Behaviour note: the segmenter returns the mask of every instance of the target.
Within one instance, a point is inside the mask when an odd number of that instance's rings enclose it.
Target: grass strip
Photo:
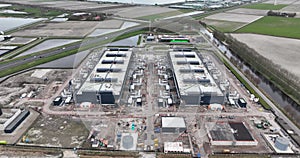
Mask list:
[[[259,101],[261,104],[265,109],[270,110],[271,108],[260,95],[258,95],[254,89],[247,83],[248,82],[244,80],[242,76],[238,75],[240,74],[236,72],[227,61],[222,58],[222,60],[225,65],[236,77],[250,92],[250,93],[254,94],[258,99],[259,97]]]
[[[266,16],[237,30],[234,32],[241,33],[251,33],[267,35],[292,38],[300,39],[300,28],[299,30],[300,24],[300,19],[298,18],[275,17],[273,17],[275,16]]]
[[[63,14],[64,12],[59,10],[49,9],[34,7],[30,6],[20,5],[15,4],[9,7],[6,7],[6,9],[16,10],[19,11],[25,12],[28,14],[6,14],[4,13],[0,14],[0,15],[4,16],[15,17],[45,17],[49,18],[50,17],[54,17]]]
[[[96,43],[81,47],[77,49],[66,51],[62,53],[54,55],[49,57],[38,59],[34,61],[21,65],[8,69],[4,70],[0,72],[0,77],[3,77],[17,72],[20,71],[34,67],[38,65],[46,63],[52,61],[71,55],[75,54],[78,52],[86,50],[93,48],[97,46],[106,44],[110,42],[112,42],[112,40],[108,39],[100,42]],[[50,51],[55,50],[59,48],[69,46],[67,45],[63,45],[65,46],[58,47],[35,53],[17,58],[7,61],[5,61],[5,63],[24,59],[28,57],[37,55],[45,53]],[[139,30],[137,31],[136,31],[121,35],[114,39],[113,41],[116,41],[131,37],[146,32],[146,30]],[[69,45],[77,43],[77,42],[69,44]]]
[[[140,45],[142,38],[141,34],[138,39],[137,45]]]
[[[132,32],[125,34],[123,34],[115,38],[112,42],[118,41],[121,40],[134,36],[145,33],[146,32],[148,31],[144,30],[140,30],[138,31]]]
[[[277,4],[277,5],[266,3],[257,3],[259,4],[256,4],[246,5],[241,8],[253,9],[266,10],[279,10],[289,5],[281,4]]]
[[[210,155],[209,158],[238,158],[236,157],[241,158],[270,158],[270,155],[268,154],[213,154],[215,155]]]
[[[26,51],[47,40],[47,38],[42,38],[44,39],[38,39],[32,42],[31,43],[21,47],[3,56],[6,59],[11,59]]]

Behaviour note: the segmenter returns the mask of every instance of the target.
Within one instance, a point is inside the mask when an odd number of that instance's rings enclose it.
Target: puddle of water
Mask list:
[[[45,41],[38,45],[28,50],[17,56],[15,57],[18,57],[30,54],[41,51],[49,49],[56,47],[62,46],[68,44],[79,41],[80,40],[76,40],[60,39],[52,39],[54,40],[49,40]]]
[[[10,50],[0,50],[0,56],[8,52]]]
[[[29,14],[26,12],[24,12],[12,10],[4,10],[0,11],[0,13],[9,14]]]
[[[83,51],[76,54],[65,57],[57,60],[53,61],[37,66],[37,68],[74,68],[78,66],[85,57],[89,54],[89,50],[85,51]]]
[[[125,39],[119,41],[113,42],[107,45],[110,46],[137,46],[138,39],[139,35],[138,35],[136,36],[135,36]]]
[[[120,27],[122,28],[116,29],[96,29],[89,35],[87,36],[90,37],[95,37],[107,34],[118,31],[126,29],[132,27],[139,25],[139,23],[131,22],[124,22],[122,26]]]
[[[13,6],[10,4],[0,4],[0,8],[3,8]]]
[[[40,21],[45,19],[43,18],[39,18],[35,19],[29,18],[11,18],[13,17],[6,18],[0,17],[0,31],[7,31],[23,26],[28,25],[32,23],[33,23]]]
[[[64,22],[68,21],[68,18],[55,18],[50,21],[54,22]]]
[[[121,28],[121,29],[125,29],[131,27],[139,25],[139,23],[131,22],[124,22]]]
[[[110,33],[120,30],[118,29],[96,29],[89,35],[87,36],[90,37],[95,37]]]

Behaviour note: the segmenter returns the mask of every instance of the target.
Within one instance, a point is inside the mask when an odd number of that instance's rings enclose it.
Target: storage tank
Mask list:
[[[289,145],[289,141],[288,138],[282,137],[278,137],[275,141],[275,147],[280,150],[285,151],[286,151]]]
[[[224,109],[224,107],[220,104],[210,104],[208,107],[208,109],[213,110],[213,111],[220,110],[220,111]]]

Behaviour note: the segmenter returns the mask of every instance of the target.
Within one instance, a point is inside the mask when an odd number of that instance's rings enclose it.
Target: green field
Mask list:
[[[210,155],[209,158],[270,158],[270,155],[262,154],[217,154],[213,155]]]
[[[44,17],[54,17],[63,14],[63,12],[61,11],[45,9],[46,8],[39,8],[26,6],[16,5],[12,5],[14,6],[7,7],[4,9],[9,9],[19,11],[26,12],[29,14],[9,14],[1,13],[0,16],[11,17]]]
[[[269,16],[260,19],[234,32],[241,33],[251,33],[269,35],[283,37],[293,38],[300,39],[300,19],[298,18],[297,18],[273,17]]]
[[[256,4],[246,5],[242,7],[244,8],[253,9],[268,10],[279,10],[289,5],[281,4],[276,4],[278,5],[263,3],[258,3],[260,4]]]

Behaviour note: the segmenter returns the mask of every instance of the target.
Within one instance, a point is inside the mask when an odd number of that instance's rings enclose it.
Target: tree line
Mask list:
[[[214,37],[220,41],[226,42],[228,45],[229,50],[235,55],[242,59],[243,61],[251,66],[251,68],[263,75],[263,76],[275,85],[282,91],[290,97],[299,105],[300,103],[300,81],[299,77],[298,77],[287,70],[283,68],[279,65],[264,57],[258,53],[253,49],[249,47],[245,44],[237,40],[230,35],[214,30],[213,35],[214,33]]]

